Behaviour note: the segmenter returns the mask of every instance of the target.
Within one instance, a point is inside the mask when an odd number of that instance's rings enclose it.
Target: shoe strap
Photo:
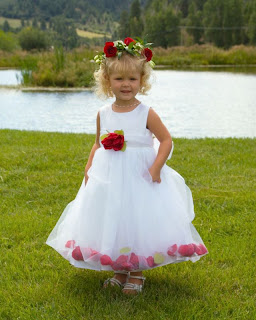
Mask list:
[[[118,279],[114,278],[107,278],[109,279],[105,280],[104,285],[106,282],[106,284],[110,282],[111,282],[118,285],[118,286],[122,287],[123,285]]]
[[[129,275],[129,278],[135,278],[139,279],[144,280],[147,278],[142,276],[137,276]]]

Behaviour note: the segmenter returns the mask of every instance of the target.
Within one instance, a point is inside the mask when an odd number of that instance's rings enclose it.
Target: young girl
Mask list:
[[[182,176],[164,163],[171,158],[173,143],[171,136],[154,109],[140,102],[136,97],[138,93],[145,94],[150,88],[149,80],[151,69],[154,65],[150,45],[127,37],[124,41],[107,42],[102,53],[94,57],[100,65],[99,70],[95,72],[96,92],[107,97],[115,97],[115,103],[102,106],[97,114],[97,135],[85,168],[85,176],[75,199],[68,204],[46,242],[76,267],[104,271],[114,271],[114,277],[106,279],[102,287],[119,286],[124,294],[135,294],[142,291],[145,278],[142,273],[143,270],[148,270],[165,265],[189,260],[195,262],[209,252],[191,221],[195,218],[192,195]]]

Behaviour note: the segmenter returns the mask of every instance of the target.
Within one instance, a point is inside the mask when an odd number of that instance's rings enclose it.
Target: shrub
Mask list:
[[[28,27],[21,30],[18,36],[19,36],[19,41],[21,46],[23,50],[29,50],[27,51],[34,49],[40,50],[45,49],[49,46],[48,45],[47,37],[45,32],[35,28],[29,27]]]

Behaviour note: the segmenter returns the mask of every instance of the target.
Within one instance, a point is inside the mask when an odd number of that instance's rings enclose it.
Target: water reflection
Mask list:
[[[198,72],[190,71],[154,70],[155,79],[152,88],[148,96],[139,96],[139,99],[153,107],[160,116],[170,132],[175,137],[186,137],[190,138],[201,137],[256,137],[256,75],[224,72]],[[91,92],[66,93],[62,92],[24,92],[17,90],[0,89],[1,100],[0,109],[0,128],[69,132],[77,132],[96,133],[96,115],[99,107],[107,103],[111,103],[113,99],[105,101],[100,100]]]

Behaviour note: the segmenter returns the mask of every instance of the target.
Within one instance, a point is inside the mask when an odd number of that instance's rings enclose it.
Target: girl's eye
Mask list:
[[[132,78],[129,80],[136,80],[136,78]]]
[[[116,78],[116,80],[122,80],[122,78]]]

